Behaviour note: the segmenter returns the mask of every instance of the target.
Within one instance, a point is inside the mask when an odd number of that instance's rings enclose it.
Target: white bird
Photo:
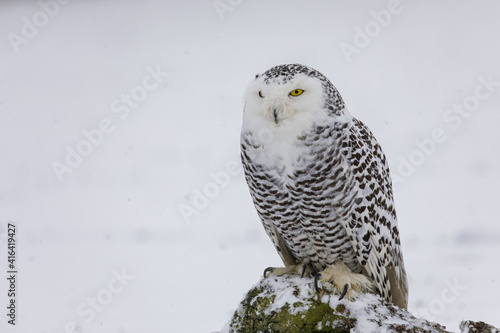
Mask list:
[[[399,307],[406,308],[408,303],[408,288],[401,247],[388,164],[380,146],[368,128],[361,122],[349,114],[338,91],[324,75],[307,66],[292,64],[273,67],[255,78],[246,91],[241,138],[241,156],[251,195],[266,232],[273,242],[286,267],[266,269],[265,273],[280,275],[290,273],[315,275],[315,286],[320,281],[327,286],[330,282],[336,291],[352,299],[356,292],[372,290]]]

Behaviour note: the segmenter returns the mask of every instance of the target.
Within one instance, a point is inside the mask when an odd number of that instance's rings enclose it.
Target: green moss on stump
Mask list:
[[[305,308],[303,302],[296,302],[292,304],[287,303],[282,307],[278,309],[272,309],[271,306],[275,301],[276,295],[269,294],[270,291],[268,286],[259,285],[248,292],[241,304],[242,306],[235,313],[233,317],[230,332],[247,333],[253,332],[272,333],[282,332],[297,333],[316,333],[323,332],[348,333],[355,326],[356,320],[344,314],[346,308],[342,305],[338,305],[334,311],[328,304],[316,302]],[[335,328],[331,329],[331,323],[335,323]],[[296,290],[293,295],[298,296],[298,290]]]

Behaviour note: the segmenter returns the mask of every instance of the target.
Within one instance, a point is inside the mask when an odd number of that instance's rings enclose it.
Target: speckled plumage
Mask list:
[[[381,295],[401,307],[407,307],[408,290],[393,199],[392,186],[387,161],[379,145],[368,128],[349,114],[339,93],[329,80],[316,70],[305,66],[295,64],[277,66],[256,77],[247,90],[241,139],[241,154],[246,178],[255,206],[267,233],[272,240],[286,266],[306,263],[312,273],[317,273],[341,260],[352,272],[363,274],[370,278]],[[297,89],[304,90],[299,96],[293,96],[289,93]]]

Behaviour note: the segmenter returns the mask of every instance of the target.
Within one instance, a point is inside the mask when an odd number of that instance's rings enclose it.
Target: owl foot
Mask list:
[[[299,264],[297,265],[293,265],[282,267],[269,267],[265,269],[263,274],[264,278],[265,278],[270,275],[283,276],[281,275],[290,274],[299,275],[303,278],[306,274],[309,275],[311,274],[307,264]]]
[[[365,275],[361,274],[353,273],[344,263],[339,261],[333,265],[328,267],[320,273],[316,274],[314,278],[314,286],[318,293],[320,293],[319,282],[321,282],[325,287],[329,287],[336,293],[340,293],[339,300],[343,299],[345,295],[350,300],[354,300],[354,292],[359,293],[372,289],[372,283]]]

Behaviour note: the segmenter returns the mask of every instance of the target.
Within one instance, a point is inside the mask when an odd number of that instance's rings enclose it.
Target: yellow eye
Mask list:
[[[265,98],[264,97],[261,91],[259,91],[259,95],[261,98]]]
[[[305,90],[300,89],[296,89],[290,92],[291,97],[292,96],[297,96],[301,95],[304,91]]]

